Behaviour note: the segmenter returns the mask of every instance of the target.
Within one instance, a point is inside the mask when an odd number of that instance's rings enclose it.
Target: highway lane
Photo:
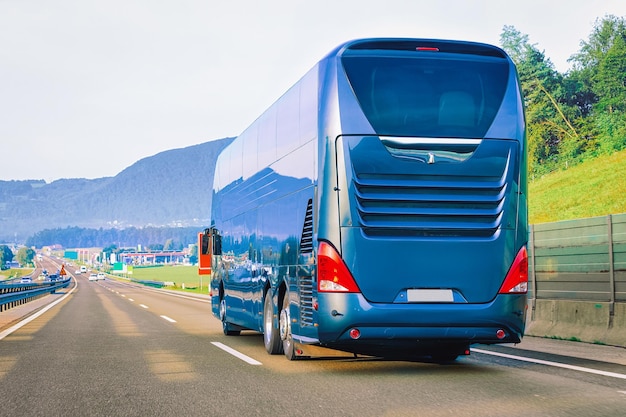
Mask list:
[[[261,416],[415,416],[498,416],[502,415],[521,416],[623,415],[626,404],[626,380],[609,374],[626,375],[626,362],[601,360],[606,347],[589,347],[595,360],[577,358],[568,352],[549,353],[534,349],[478,346],[472,355],[447,365],[418,362],[385,361],[372,358],[345,357],[288,362],[283,356],[270,356],[265,353],[261,336],[247,331],[239,337],[223,336],[219,321],[211,317],[208,300],[166,293],[112,280],[90,282],[79,274],[76,289],[58,305],[0,341],[0,416],[55,415],[73,416],[102,415],[146,416],[150,415]],[[605,371],[606,375],[518,360],[507,356],[494,356],[493,352]],[[239,356],[227,352],[215,344],[221,344],[234,350]],[[246,363],[245,358],[252,358],[257,364]]]

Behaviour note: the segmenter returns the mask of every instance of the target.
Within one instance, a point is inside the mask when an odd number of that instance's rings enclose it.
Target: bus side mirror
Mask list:
[[[211,275],[212,246],[212,236],[210,230],[206,229],[205,231],[198,234],[198,271],[199,275]]]

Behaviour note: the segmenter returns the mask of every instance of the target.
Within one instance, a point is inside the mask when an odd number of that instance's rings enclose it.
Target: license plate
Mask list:
[[[453,302],[454,299],[452,289],[408,289],[407,292],[407,302]]]

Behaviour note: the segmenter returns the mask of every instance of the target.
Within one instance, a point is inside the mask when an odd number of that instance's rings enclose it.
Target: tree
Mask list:
[[[0,265],[4,270],[6,262],[11,262],[13,259],[13,253],[9,247],[5,245],[0,245]]]
[[[117,246],[117,245],[112,244],[107,246],[102,249],[103,257],[103,263],[110,263],[111,261],[111,255],[114,254],[118,254],[120,251]]]
[[[190,263],[192,264],[196,264],[198,261],[198,245],[196,244],[192,244],[194,245],[190,245],[189,260]]]
[[[616,39],[620,37],[624,38],[624,32],[626,25],[624,17],[617,17],[612,15],[608,15],[601,19],[597,19],[588,40],[581,42],[581,48],[579,52],[571,57],[570,60],[574,65],[575,69],[580,70],[588,70],[592,71],[600,65],[613,45]]]
[[[528,49],[530,45],[529,42],[529,38],[527,34],[523,34],[513,27],[515,26],[505,25],[500,36],[500,46],[504,49],[514,62],[517,65],[524,61]]]
[[[626,148],[626,18],[609,15],[602,19],[596,20],[594,28],[587,41],[581,42],[581,50],[570,59],[574,65],[574,70],[571,75],[578,80],[583,80],[585,94],[592,99],[584,102],[589,110],[586,129],[593,135],[593,144],[590,151],[596,154],[608,153]]]
[[[18,251],[16,255],[16,258],[19,263],[23,266],[32,264],[36,253],[32,248],[26,247],[21,247]]]
[[[170,238],[165,241],[165,243],[163,249],[165,251],[172,251],[181,250],[183,246],[182,245],[182,244],[177,242]]]
[[[530,172],[540,174],[562,168],[579,161],[587,150],[589,143],[588,136],[581,134],[584,130],[584,116],[590,112],[589,100],[593,100],[593,96],[585,93],[586,84],[575,78],[571,80],[558,73],[543,51],[538,50],[536,46],[529,43],[527,35],[523,35],[512,26],[505,26],[500,37],[501,44],[516,64],[525,100],[528,141],[528,149]],[[582,105],[577,105],[580,100]]]
[[[516,64],[525,101],[527,124],[528,147],[529,161],[531,172],[539,173],[553,170],[558,164],[562,153],[576,154],[580,146],[580,137],[575,126],[570,121],[571,116],[576,116],[576,112],[561,99],[563,92],[563,77],[557,72],[549,59],[534,45],[529,43],[528,36],[521,33],[512,26],[504,26],[500,39],[502,47],[506,50]]]

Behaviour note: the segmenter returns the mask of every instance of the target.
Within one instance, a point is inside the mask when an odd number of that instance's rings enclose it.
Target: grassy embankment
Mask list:
[[[167,282],[175,282],[175,289],[182,289],[183,283],[186,291],[208,294],[209,276],[202,276],[198,275],[198,268],[195,266],[171,265],[162,265],[164,266],[138,267],[133,267],[133,275],[128,275],[125,277],[139,280],[143,280]]]
[[[529,182],[529,220],[532,224],[601,216],[611,214],[626,213],[626,151],[621,151],[609,156],[602,156],[563,171],[555,172],[538,179]]]
[[[27,275],[31,274],[35,270],[32,268],[13,268],[6,270],[2,270],[0,273],[0,281],[7,280],[5,279],[18,278]]]

